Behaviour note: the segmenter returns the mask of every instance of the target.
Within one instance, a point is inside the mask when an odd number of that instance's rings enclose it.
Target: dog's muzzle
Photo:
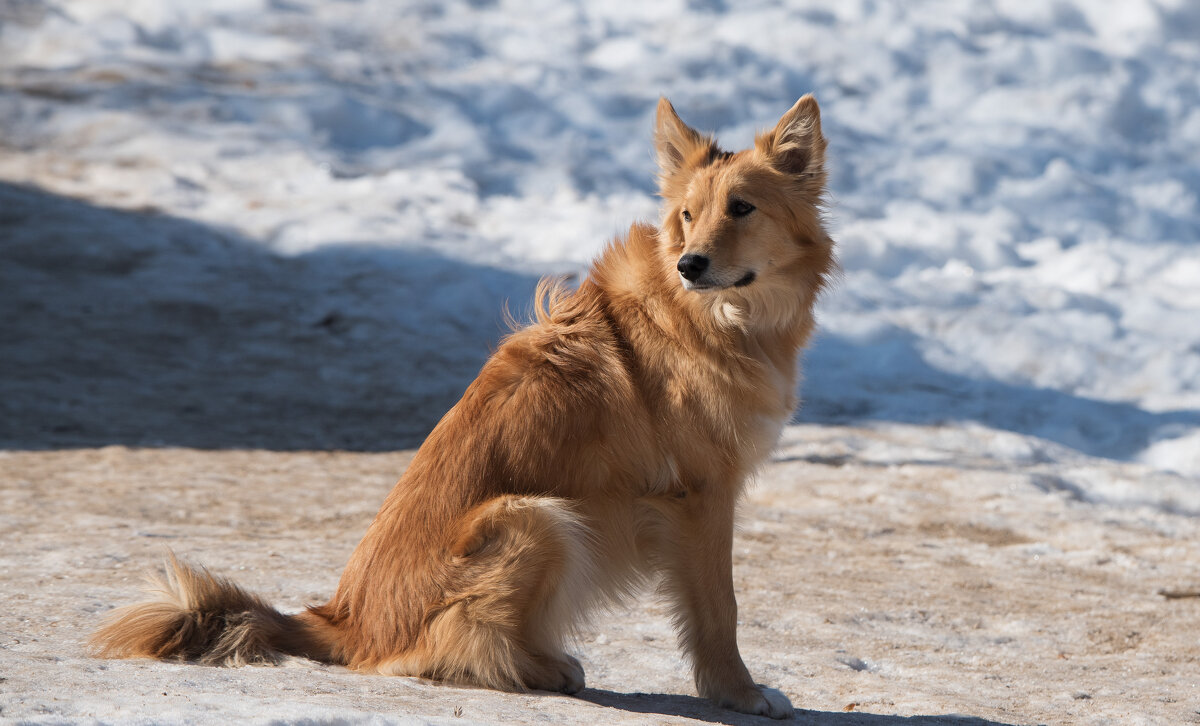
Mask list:
[[[690,282],[694,282],[700,278],[708,268],[710,263],[709,258],[695,253],[682,255],[677,264],[677,270],[684,279]]]

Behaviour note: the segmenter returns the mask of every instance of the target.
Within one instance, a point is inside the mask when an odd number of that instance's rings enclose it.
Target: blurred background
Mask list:
[[[461,393],[504,332],[504,304],[521,318],[540,275],[583,275],[592,256],[633,221],[657,218],[651,133],[656,98],[667,95],[687,122],[740,149],[807,91],[817,94],[830,147],[830,224],[844,272],[820,304],[821,332],[808,354],[798,422],[880,427],[926,425],[930,433],[995,429],[1030,444],[1013,456],[1086,456],[1141,463],[1200,492],[1200,5],[1189,0],[770,3],[766,2],[257,0],[0,0],[0,447],[26,449],[106,445],[382,450],[415,446]]]

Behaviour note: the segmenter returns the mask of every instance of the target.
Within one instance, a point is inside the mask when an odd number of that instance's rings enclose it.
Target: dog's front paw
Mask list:
[[[759,686],[762,696],[766,703],[767,709],[758,713],[777,719],[791,719],[794,715],[794,709],[789,699],[780,691],[771,687]]]
[[[789,699],[778,689],[755,685],[740,690],[736,693],[727,693],[719,695],[706,696],[722,707],[748,714],[767,716],[776,719],[785,719],[792,718],[794,714],[794,709]]]

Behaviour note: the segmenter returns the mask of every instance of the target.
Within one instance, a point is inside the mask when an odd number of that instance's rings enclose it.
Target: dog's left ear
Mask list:
[[[773,130],[759,135],[756,140],[756,148],[774,167],[788,174],[818,174],[823,171],[826,142],[821,130],[819,106],[812,94],[806,94],[781,118]]]
[[[682,121],[669,101],[665,97],[660,99],[656,113],[655,146],[662,179],[668,179],[680,171],[695,153],[712,145],[712,139],[704,136],[687,125]]]

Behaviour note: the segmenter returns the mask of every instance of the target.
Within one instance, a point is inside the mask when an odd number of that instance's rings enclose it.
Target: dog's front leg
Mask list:
[[[793,714],[792,705],[785,695],[776,689],[757,686],[753,681],[740,655],[736,641],[737,610],[732,577],[732,548],[735,496],[732,491],[691,491],[673,499],[664,512],[668,527],[659,546],[664,579],[663,587],[671,601],[682,646],[693,661],[695,683],[699,694],[733,710],[778,718],[790,718]]]

